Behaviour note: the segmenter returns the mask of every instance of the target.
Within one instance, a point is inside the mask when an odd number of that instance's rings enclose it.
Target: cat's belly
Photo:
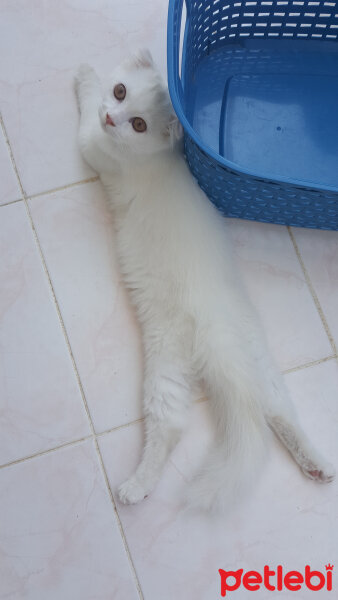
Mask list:
[[[178,289],[178,282],[167,274],[150,272],[140,269],[136,272],[129,272],[123,269],[122,272],[124,282],[133,304],[137,306],[141,305],[145,308],[155,309],[159,312],[163,313],[167,312],[171,313],[172,311],[179,312],[182,308],[182,289]]]
[[[158,240],[148,241],[140,238],[136,239],[132,235],[124,236],[119,231],[117,247],[120,269],[126,287],[134,303],[139,303],[159,306],[158,309],[167,307],[170,311],[174,309],[178,311],[182,303],[185,289],[189,284],[189,278],[183,276],[184,261],[174,258],[174,250]]]

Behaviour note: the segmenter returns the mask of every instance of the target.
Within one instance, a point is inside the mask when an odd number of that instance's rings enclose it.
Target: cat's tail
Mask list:
[[[202,351],[197,350],[200,373],[204,380],[216,426],[216,439],[213,447],[208,455],[204,466],[191,483],[188,489],[188,506],[218,512],[230,509],[240,501],[249,490],[250,486],[257,477],[264,458],[266,446],[265,442],[267,427],[260,401],[263,390],[251,358],[236,336],[218,331],[213,334],[209,329],[197,345]]]

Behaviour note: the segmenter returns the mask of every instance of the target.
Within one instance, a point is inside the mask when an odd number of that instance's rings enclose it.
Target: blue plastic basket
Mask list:
[[[183,0],[170,0],[168,19],[168,81],[172,103],[185,131],[185,151],[190,168],[202,188],[218,208],[227,216],[298,226],[338,230],[338,2],[319,0],[236,1],[230,0],[186,0],[186,20],[180,68],[180,41]]]

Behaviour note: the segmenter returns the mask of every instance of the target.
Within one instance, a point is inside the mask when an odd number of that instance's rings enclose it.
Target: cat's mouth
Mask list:
[[[105,124],[107,125],[111,125],[109,126],[115,127],[115,123],[114,122],[110,116],[109,113],[106,113]]]

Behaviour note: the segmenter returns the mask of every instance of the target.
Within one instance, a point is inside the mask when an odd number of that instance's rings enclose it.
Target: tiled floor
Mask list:
[[[119,279],[114,253],[111,215],[107,211],[101,185],[82,161],[75,142],[78,120],[71,79],[79,62],[89,61],[102,73],[134,47],[148,44],[165,74],[166,0],[61,0],[57,2],[2,0],[0,7],[0,108],[2,117],[0,135],[0,372],[0,599],[59,600],[216,600],[221,597],[218,569],[263,569],[264,564],[302,570],[306,564],[323,571],[327,562],[338,564],[338,523],[337,482],[322,487],[304,478],[281,446],[271,437],[271,454],[254,491],[241,507],[220,519],[185,512],[182,501],[188,478],[202,460],[209,438],[207,403],[196,404],[188,431],[173,454],[158,488],[144,503],[133,507],[121,506],[116,497],[116,487],[136,465],[142,443],[141,400],[142,363],[138,328]],[[318,446],[338,465],[338,309],[338,233],[294,229],[235,221],[230,224],[239,267],[264,324],[269,343],[293,397],[301,419]],[[230,595],[239,600],[253,597],[243,589]],[[254,597],[268,599],[272,594],[262,589]],[[304,590],[298,593],[300,600],[314,595]],[[315,598],[327,598],[327,592],[320,591]],[[282,598],[294,597],[298,594],[283,592]]]

